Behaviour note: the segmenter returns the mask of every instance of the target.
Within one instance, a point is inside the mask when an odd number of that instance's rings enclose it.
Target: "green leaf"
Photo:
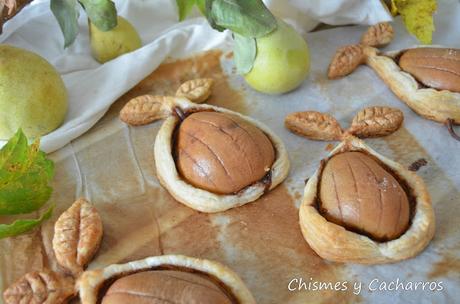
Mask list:
[[[206,0],[206,15],[212,27],[218,30],[227,29],[246,37],[258,38],[266,35],[277,28],[277,23],[276,19],[266,7],[261,0]]]
[[[208,22],[212,28],[217,30],[221,32],[225,30],[225,28],[224,27],[220,27],[213,18],[212,15],[212,7],[214,0],[205,0],[205,15],[208,21]]]
[[[176,0],[176,3],[178,7],[179,13],[179,21],[183,21],[191,12],[194,6],[196,5],[202,14],[205,15],[206,13],[206,0]]]
[[[107,0],[79,0],[86,12],[90,20],[99,30],[103,31],[107,31],[111,30],[117,26],[117,13],[115,5],[113,1]]]
[[[254,38],[250,38],[234,33],[234,60],[238,73],[243,74],[249,73],[253,66],[254,61],[256,57],[257,49],[256,45],[256,41]]]
[[[201,13],[201,14],[206,15],[206,0],[195,0],[197,6]]]
[[[54,208],[53,204],[40,218],[36,219],[23,219],[14,221],[12,224],[0,224],[0,239],[15,236],[21,234],[30,230],[43,222],[51,217]]]
[[[391,5],[393,14],[399,12],[408,31],[415,36],[424,44],[431,44],[432,40],[432,35],[435,29],[433,19],[433,15],[437,7],[436,0],[392,0]]]
[[[179,12],[179,21],[183,21],[190,13],[193,7],[196,3],[196,1],[194,0],[176,0]]]
[[[65,48],[71,45],[75,40],[78,34],[78,20],[79,12],[77,4],[77,0],[51,0],[50,4],[50,8],[58,22],[64,37],[64,46]]]
[[[39,142],[38,140],[29,146],[27,139],[22,131],[20,129],[0,151],[0,214],[18,214],[29,213],[37,210],[43,206],[48,200],[51,194],[52,190],[48,185],[54,175],[54,165],[52,161],[47,159],[45,153],[39,150]]]

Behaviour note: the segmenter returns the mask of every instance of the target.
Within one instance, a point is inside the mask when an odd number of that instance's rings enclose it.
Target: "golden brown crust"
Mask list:
[[[377,137],[391,134],[400,128],[404,119],[403,113],[398,109],[389,107],[377,106],[365,108],[363,110],[359,111],[353,119],[351,127],[346,131],[349,133],[361,138]]]
[[[195,79],[187,81],[181,84],[176,93],[176,96],[186,98],[195,103],[201,103],[208,99],[212,91],[212,87],[214,83],[214,80],[210,78],[198,78],[200,79]]]
[[[423,180],[414,173],[399,164],[384,157],[368,147],[360,140],[351,136],[346,139],[332,151],[329,157],[344,151],[364,151],[377,158],[402,178],[412,190],[416,201],[414,215],[410,226],[407,231],[398,238],[389,242],[379,243],[366,236],[347,230],[343,227],[328,221],[317,211],[316,201],[321,168],[309,179],[305,188],[302,203],[299,210],[299,219],[302,233],[309,244],[320,256],[331,261],[367,264],[375,264],[395,262],[415,256],[425,248],[433,237],[435,229],[435,219],[430,197]]]
[[[359,65],[363,63],[364,59],[363,47],[360,45],[348,45],[339,48],[336,52],[329,66],[328,71],[328,79],[334,79],[345,76],[353,72]]]
[[[339,140],[341,137],[343,132],[337,120],[328,114],[314,111],[308,111],[304,112],[297,112],[289,114],[285,119],[285,125],[290,131],[314,140],[322,140],[326,141],[333,140]]]
[[[449,118],[453,119],[456,124],[460,124],[460,94],[446,90],[437,90],[430,88],[421,88],[419,84],[413,76],[401,70],[395,60],[404,50],[387,53],[383,54],[379,54],[377,50],[371,47],[365,47],[364,51],[366,59],[366,64],[370,66],[382,79],[396,95],[412,109],[420,115],[428,119],[444,123]],[[420,48],[424,46],[417,46],[414,48]]]
[[[3,294],[5,304],[30,303],[55,304],[60,304],[64,302],[75,294],[74,281],[71,277],[63,277],[56,273],[46,269],[39,271],[34,271],[26,274],[6,289]]]
[[[80,273],[89,262],[98,249],[102,238],[103,230],[101,218],[94,206],[90,204],[87,200],[80,198],[67,210],[59,217],[55,224],[53,240],[53,249],[58,263],[67,271],[76,276]]]
[[[130,125],[135,126],[143,125],[148,124],[156,120],[164,118],[171,114],[172,105],[174,102],[174,97],[164,96],[143,95],[132,99],[124,106],[120,112],[120,119],[124,122]]]
[[[378,48],[383,47],[389,44],[392,40],[394,35],[394,31],[390,23],[386,22],[382,22],[384,23],[379,23],[369,27],[367,31],[363,35],[361,39],[361,44],[369,46]]]
[[[178,255],[165,255],[163,256],[150,257],[142,260],[134,261],[124,264],[119,264],[111,265],[105,268],[97,270],[85,271],[79,279],[77,283],[81,300],[83,304],[95,304],[98,300],[100,290],[106,282],[124,275],[145,270],[152,270],[164,266],[169,267],[173,266],[194,271],[208,275],[220,281],[224,286],[240,304],[255,304],[255,300],[241,279],[229,268],[219,263],[203,259],[194,258]]]
[[[175,116],[171,116],[166,119],[160,129],[155,140],[154,151],[157,174],[159,180],[162,184],[176,200],[196,210],[204,212],[218,212],[223,211],[246,204],[255,200],[264,194],[265,191],[273,189],[285,179],[289,170],[289,161],[287,152],[281,140],[267,127],[254,119],[226,109],[204,104],[199,105],[192,103],[185,99],[176,98],[176,106],[186,113],[188,110],[197,111],[215,111],[234,115],[247,122],[259,128],[271,141],[275,150],[276,157],[270,171],[271,179],[268,183],[264,179],[258,182],[245,188],[236,194],[217,194],[212,192],[197,188],[186,182],[178,173],[172,153],[172,142],[174,130],[179,122],[179,118]]]

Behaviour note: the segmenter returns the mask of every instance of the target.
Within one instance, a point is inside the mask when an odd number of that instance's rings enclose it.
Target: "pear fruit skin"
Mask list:
[[[5,44],[0,44],[0,139],[10,139],[20,127],[29,139],[42,136],[58,128],[64,120],[68,109],[68,99],[67,90],[61,76],[51,64],[40,56],[32,52]]]
[[[269,94],[280,94],[288,92],[298,87],[304,81],[308,74],[310,69],[310,57],[307,43],[297,31],[281,20],[277,19],[278,23],[277,29],[265,36],[256,39],[257,52],[255,60],[252,68],[244,77],[247,83],[253,88],[258,91]]]
[[[111,30],[105,32],[98,29],[94,24],[90,22],[90,39],[92,54],[95,59],[100,63],[104,63],[113,59],[121,55],[135,50],[141,47],[142,43],[139,35],[135,28],[128,21],[119,15],[117,18],[117,26]]]

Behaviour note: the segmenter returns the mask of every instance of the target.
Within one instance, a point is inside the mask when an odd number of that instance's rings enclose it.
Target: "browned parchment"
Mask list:
[[[215,214],[199,213],[175,201],[159,184],[155,176],[153,152],[153,144],[160,122],[140,127],[129,127],[118,120],[118,111],[131,98],[144,93],[163,94],[173,94],[182,81],[199,77],[213,77],[216,81],[210,103],[248,114],[250,105],[245,99],[243,90],[233,90],[228,80],[233,75],[226,75],[221,68],[221,60],[230,60],[230,56],[217,51],[211,51],[191,58],[165,63],[114,104],[102,120],[87,133],[61,150],[50,155],[56,164],[56,176],[53,183],[54,192],[52,199],[57,205],[54,216],[39,229],[25,235],[0,241],[0,286],[1,290],[28,271],[45,267],[57,268],[51,247],[54,220],[79,196],[85,196],[95,204],[102,217],[105,232],[101,247],[89,268],[97,268],[154,255],[173,253],[211,259],[224,263],[234,269],[243,279],[259,303],[360,303],[360,298],[352,294],[352,290],[345,292],[288,292],[287,285],[292,278],[300,277],[317,281],[333,282],[351,279],[346,266],[325,261],[318,257],[305,242],[299,230],[297,208],[301,198],[300,188],[291,195],[287,185],[292,178],[255,202],[226,212]],[[373,142],[373,148],[389,152],[404,165],[408,165],[418,158],[425,158],[443,186],[455,191],[454,187],[417,142],[406,130],[402,129],[389,137]],[[432,277],[442,276],[453,268],[458,272],[458,262],[445,267],[442,261],[433,266]],[[304,152],[300,149],[291,152],[291,159]],[[437,238],[445,238],[442,229]],[[446,264],[450,257],[446,255]]]

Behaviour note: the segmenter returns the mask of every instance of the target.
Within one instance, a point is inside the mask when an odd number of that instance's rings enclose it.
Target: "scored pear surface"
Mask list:
[[[87,200],[80,198],[67,210],[59,217],[55,224],[53,242],[53,247],[57,261],[65,270],[76,276],[82,272],[84,268],[89,262],[98,249],[102,238],[103,230],[101,219],[96,209]]]
[[[345,152],[337,155],[328,160],[321,176],[320,189],[320,210],[328,220],[348,228],[354,231],[361,232],[373,238],[384,241],[395,239],[405,232],[409,223],[409,204],[407,195],[396,178],[371,157],[361,152]]]
[[[421,48],[409,49],[402,54],[399,60],[399,65],[402,70],[409,73],[420,82],[429,87],[441,90],[448,90],[454,92],[460,92],[460,49],[442,48],[430,48]]]
[[[102,304],[138,303],[140,299],[144,303],[169,303],[184,304],[191,303],[212,304],[216,303],[223,304],[231,304],[232,302],[222,289],[213,282],[202,275],[196,273],[173,270],[164,270],[156,271],[155,270],[135,273],[121,278],[117,280],[109,287],[102,300]]]
[[[262,179],[270,169],[275,159],[275,152],[272,144],[269,139],[259,128],[236,116],[225,113],[204,111],[191,114],[178,127],[175,150],[177,167],[182,176],[192,184],[202,189],[223,194],[235,193],[248,186]]]

